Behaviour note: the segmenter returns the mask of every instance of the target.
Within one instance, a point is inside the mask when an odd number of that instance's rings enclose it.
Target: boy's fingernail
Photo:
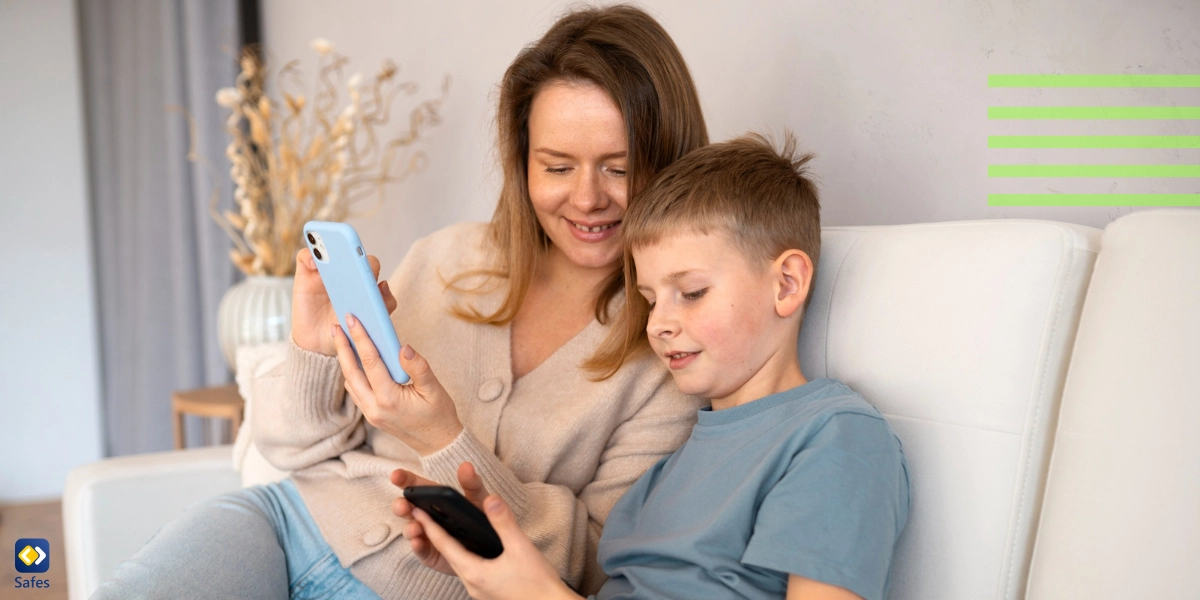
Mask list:
[[[490,513],[498,513],[501,509],[501,503],[499,498],[495,496],[491,496],[485,500],[485,510]]]
[[[406,344],[402,350],[402,354],[405,359],[412,359],[416,353],[411,346]]]

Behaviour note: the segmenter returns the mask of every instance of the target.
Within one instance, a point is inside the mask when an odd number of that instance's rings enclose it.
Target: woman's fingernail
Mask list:
[[[405,359],[412,359],[416,353],[411,346],[406,344],[402,350],[402,354]]]
[[[339,327],[339,325],[335,324],[333,324],[331,330],[331,335],[336,339],[338,333]]]
[[[501,509],[501,503],[499,498],[495,496],[491,496],[485,500],[485,510],[490,513],[498,513]]]
[[[350,327],[354,328],[358,326],[358,322],[356,318],[352,315],[348,314],[346,318],[347,322]]]

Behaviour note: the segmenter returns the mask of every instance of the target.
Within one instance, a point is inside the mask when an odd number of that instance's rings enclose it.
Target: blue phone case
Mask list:
[[[401,346],[359,238],[355,230],[348,224],[336,222],[310,221],[304,225],[304,239],[311,253],[315,249],[308,233],[312,232],[318,235],[325,248],[319,259],[314,252],[315,262],[342,329],[350,340],[357,357],[358,351],[349,333],[345,318],[347,314],[353,314],[365,328],[394,381],[403,384],[409,382],[409,375],[400,367],[399,356]]]

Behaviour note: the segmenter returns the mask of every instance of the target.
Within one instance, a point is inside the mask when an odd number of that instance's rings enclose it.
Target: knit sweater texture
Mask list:
[[[594,320],[531,372],[514,381],[511,356],[511,326],[474,325],[450,315],[450,307],[467,304],[488,315],[502,303],[506,290],[504,280],[473,278],[464,285],[484,284],[482,295],[449,291],[445,282],[458,273],[495,266],[485,223],[453,225],[416,242],[388,281],[399,305],[392,318],[399,338],[422,354],[454,402],[464,430],[450,445],[424,458],[396,438],[369,425],[346,393],[337,359],[287,345],[281,365],[250,381],[255,405],[250,417],[255,442],[268,461],[291,474],[315,522],[343,565],[383,598],[468,598],[460,581],[421,566],[402,534],[404,521],[389,511],[400,491],[389,482],[390,471],[401,467],[457,489],[456,471],[461,462],[471,461],[490,492],[500,494],[512,508],[521,527],[571,586],[585,594],[595,593],[606,579],[595,556],[604,521],[615,502],[646,470],[685,441],[702,401],[679,392],[661,361],[650,355],[627,363],[611,378],[593,382],[581,365],[605,337],[608,327]],[[619,310],[623,298],[612,303],[609,310]]]

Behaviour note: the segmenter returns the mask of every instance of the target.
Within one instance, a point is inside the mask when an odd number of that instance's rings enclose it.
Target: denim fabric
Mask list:
[[[91,597],[95,600],[142,598],[159,599],[195,598],[200,599],[322,599],[326,598],[378,600],[378,596],[343,568],[320,533],[290,479],[204,500],[187,508],[182,516],[164,526],[138,553],[119,565]]]

